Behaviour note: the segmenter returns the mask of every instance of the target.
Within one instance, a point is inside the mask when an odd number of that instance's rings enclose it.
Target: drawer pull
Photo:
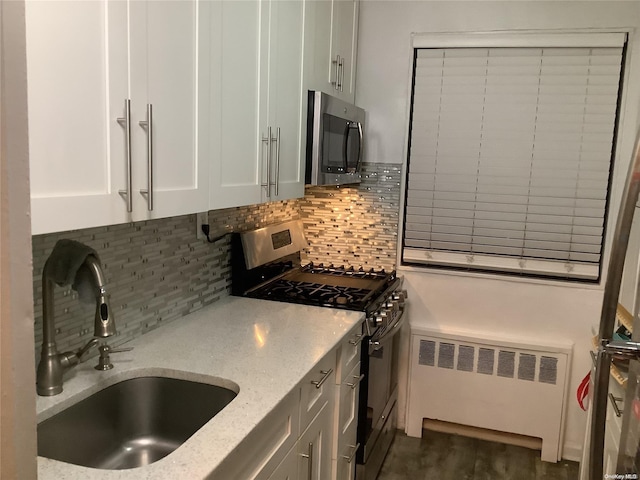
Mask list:
[[[323,384],[333,372],[333,369],[330,369],[326,371],[322,370],[319,372],[324,375],[320,381],[311,381],[312,384],[316,386],[316,388],[320,388]]]
[[[312,480],[313,476],[313,444],[311,441],[308,445],[308,454],[300,454],[301,457],[308,459],[308,476],[309,480]]]
[[[357,385],[361,382],[365,375],[363,374],[359,375],[361,376],[352,376],[357,380],[352,383],[346,383],[347,386],[351,387],[351,389],[355,389]]]
[[[351,340],[348,341],[349,344],[355,346],[359,345],[362,341],[364,337],[362,334],[357,334],[353,336],[355,336],[355,339]]]
[[[622,412],[618,406],[617,402],[622,401],[623,399],[619,397],[615,397],[612,393],[609,393],[609,398],[612,404],[612,406],[617,417],[621,417],[622,416]]]
[[[353,448],[353,451],[350,456],[343,455],[343,459],[344,459],[350,464],[353,460],[360,446],[360,443],[358,443],[354,446],[355,445],[350,445],[349,448]]]

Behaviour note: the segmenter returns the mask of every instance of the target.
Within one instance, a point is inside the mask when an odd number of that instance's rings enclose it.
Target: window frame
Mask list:
[[[496,32],[440,33],[412,33],[411,38],[411,62],[409,73],[403,166],[401,189],[401,202],[399,215],[397,252],[399,269],[409,271],[489,277],[506,280],[510,279],[567,285],[585,286],[603,283],[606,278],[611,242],[610,234],[619,206],[611,200],[618,197],[620,187],[615,181],[620,169],[627,166],[627,162],[620,162],[619,155],[623,136],[622,130],[626,108],[626,100],[629,75],[629,65],[632,55],[627,55],[627,48],[631,41],[632,32],[616,30],[610,31],[582,31],[552,32],[542,31]],[[583,278],[544,273],[460,265],[415,262],[405,258],[405,229],[407,209],[409,166],[413,112],[413,100],[415,84],[415,65],[418,49],[471,48],[543,48],[547,47],[570,48],[622,47],[622,59],[612,145],[612,151],[609,169],[598,275],[597,278]]]

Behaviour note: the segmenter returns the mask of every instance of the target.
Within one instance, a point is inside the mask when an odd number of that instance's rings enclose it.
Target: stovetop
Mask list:
[[[232,294],[279,301],[363,311],[376,308],[382,294],[396,282],[395,271],[378,270],[309,263],[301,266],[300,251],[306,244],[301,221],[290,221],[281,224],[233,235],[231,243],[232,255]]]
[[[395,280],[395,272],[388,273],[383,270],[379,271],[329,266],[310,264],[294,269],[273,280],[248,291],[246,295],[251,297],[296,303],[364,311],[371,302]]]
[[[300,267],[291,266],[287,271],[242,293],[248,297],[302,304],[331,307],[352,310],[365,311],[371,302],[385,290],[395,279],[395,272],[358,269],[323,265],[311,263]],[[272,270],[281,270],[284,266],[280,266]]]

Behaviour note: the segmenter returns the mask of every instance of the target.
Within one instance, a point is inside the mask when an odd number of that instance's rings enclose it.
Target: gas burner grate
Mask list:
[[[312,262],[302,267],[301,266],[301,271],[309,273],[351,277],[369,279],[377,279],[384,280],[388,278],[389,274],[384,269],[376,271],[372,268],[368,270],[364,270],[361,266],[357,271],[353,266],[346,268],[344,265],[337,267],[332,264],[328,266],[325,266],[321,263],[316,265]]]
[[[252,297],[272,300],[311,305],[360,310],[364,310],[369,301],[372,291],[368,289],[358,288],[351,286],[341,286],[282,279],[279,279],[249,293]]]

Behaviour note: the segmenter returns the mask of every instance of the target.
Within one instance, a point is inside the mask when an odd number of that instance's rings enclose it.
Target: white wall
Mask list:
[[[511,1],[495,2],[481,1],[459,2],[361,0],[358,48],[356,103],[367,110],[366,160],[372,162],[403,163],[406,157],[405,146],[407,133],[409,93],[412,62],[411,33],[470,32],[533,30],[623,30],[631,32],[626,73],[627,86],[623,98],[622,121],[614,174],[613,206],[608,232],[615,218],[621,183],[625,179],[638,124],[640,96],[640,35],[633,34],[640,25],[640,2],[596,1]],[[565,458],[579,459],[584,436],[586,415],[577,406],[574,393],[580,381],[589,370],[591,363],[589,355],[591,328],[598,323],[602,298],[602,286],[584,287],[567,286],[560,283],[529,282],[491,276],[419,272],[404,271],[410,295],[410,319],[412,323],[497,333],[510,332],[514,335],[566,340],[575,344],[568,403],[564,450]],[[399,403],[405,404],[403,394]]]

